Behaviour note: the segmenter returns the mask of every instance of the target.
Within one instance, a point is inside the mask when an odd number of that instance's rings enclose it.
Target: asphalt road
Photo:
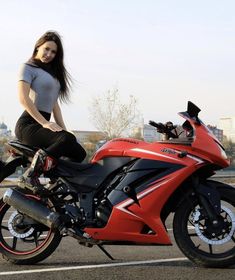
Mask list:
[[[216,280],[217,279],[229,280],[234,279],[235,271],[235,266],[225,269],[207,269],[197,267],[183,256],[175,245],[170,247],[124,246],[105,246],[115,259],[114,261],[109,260],[97,247],[87,248],[79,246],[76,241],[70,238],[65,238],[60,245],[55,253],[47,259],[39,264],[31,266],[21,266],[9,264],[3,260],[0,261],[0,279],[41,279],[56,279],[60,280],[75,279],[83,280],[96,279],[110,279],[114,280],[119,279],[194,279]]]
[[[235,266],[224,269],[211,269],[201,268],[196,266],[184,257],[175,244],[172,233],[171,218],[168,221],[168,229],[173,242],[173,246],[168,246],[164,247],[160,246],[151,247],[145,246],[105,246],[108,251],[115,259],[114,261],[110,260],[98,247],[88,248],[79,245],[76,240],[68,237],[63,239],[60,245],[54,253],[48,258],[39,264],[31,266],[22,266],[9,264],[4,260],[0,258],[0,279],[22,279],[26,280],[31,279],[55,279],[59,280],[76,279],[82,280],[99,279],[111,280],[122,279],[175,279],[173,280],[182,279],[226,280],[234,279],[235,275]]]

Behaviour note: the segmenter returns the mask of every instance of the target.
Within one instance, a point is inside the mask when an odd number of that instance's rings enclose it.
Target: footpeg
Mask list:
[[[42,195],[47,195],[51,192],[50,191],[41,185],[34,185],[30,184],[27,180],[27,178],[25,178],[22,176],[21,176],[18,181],[17,184],[20,188],[29,190],[33,192],[34,194],[38,194],[44,196]]]
[[[89,234],[79,229],[76,229],[76,231],[70,230],[72,229],[64,228],[59,232],[62,234],[63,234],[67,235],[76,239],[80,242],[85,243],[89,243],[93,245],[95,245],[100,242],[98,240],[98,242],[92,238],[91,237]]]

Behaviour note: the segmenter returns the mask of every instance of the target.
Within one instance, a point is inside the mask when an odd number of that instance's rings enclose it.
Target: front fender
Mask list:
[[[234,189],[234,187],[224,183],[212,180],[201,180],[201,183],[199,177],[190,177],[184,182],[180,185],[170,197],[162,209],[161,214],[161,219],[164,224],[170,213],[174,213],[180,205],[183,200],[192,195],[201,195],[206,199],[216,212],[216,214],[219,214],[221,208],[220,195],[217,189],[220,188],[224,188],[228,189],[229,188]]]

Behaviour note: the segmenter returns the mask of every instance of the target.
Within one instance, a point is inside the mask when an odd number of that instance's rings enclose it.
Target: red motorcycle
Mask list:
[[[173,224],[174,237],[178,246],[185,256],[198,265],[209,267],[226,267],[235,263],[235,188],[225,184],[209,179],[217,170],[229,167],[229,161],[221,144],[198,117],[200,109],[192,103],[188,102],[187,112],[178,113],[185,121],[182,126],[182,133],[177,133],[178,129],[171,123],[163,124],[150,121],[151,125],[166,136],[164,141],[150,143],[129,138],[113,139],[102,146],[94,155],[90,163],[86,164],[79,164],[61,158],[56,168],[43,175],[50,180],[44,185],[45,191],[35,194],[32,190],[24,189],[14,186],[6,191],[0,203],[0,251],[5,259],[15,264],[31,264],[44,260],[54,251],[61,241],[62,237],[71,236],[78,240],[79,244],[91,247],[96,245],[112,258],[102,245],[172,245],[165,223],[169,214],[174,213]],[[14,153],[5,165],[1,175],[1,180],[15,171],[16,167],[20,165],[27,166],[37,149],[22,144],[16,141],[10,141],[10,146],[14,149]]]

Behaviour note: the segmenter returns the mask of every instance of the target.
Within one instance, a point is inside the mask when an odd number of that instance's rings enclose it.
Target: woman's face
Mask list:
[[[37,59],[44,63],[49,63],[55,58],[57,51],[57,46],[55,42],[53,41],[46,41],[46,42],[37,48],[37,53],[35,57]]]

